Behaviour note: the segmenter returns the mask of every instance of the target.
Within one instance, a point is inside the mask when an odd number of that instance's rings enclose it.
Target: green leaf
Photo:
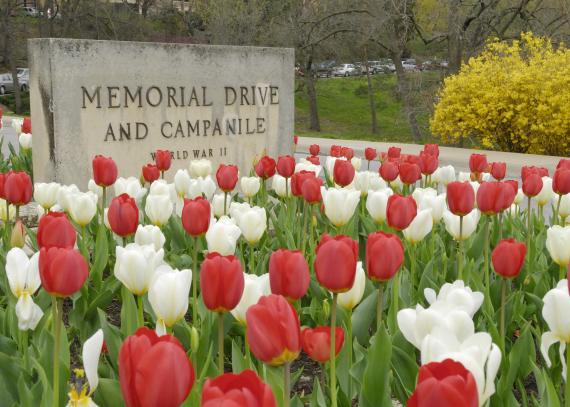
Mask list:
[[[95,241],[94,260],[92,265],[90,274],[90,278],[93,283],[95,288],[98,289],[101,287],[103,272],[107,265],[109,257],[108,248],[107,233],[106,228],[100,225],[97,231],[97,235]]]
[[[105,378],[99,378],[99,384],[94,394],[94,401],[100,406],[107,406],[120,407],[125,405],[123,399],[121,391],[119,381]]]
[[[364,373],[359,406],[362,407],[392,407],[391,394],[391,373],[390,364],[392,352],[392,348],[391,339],[383,325],[373,338],[368,351],[367,360],[367,365]]]
[[[122,306],[121,309],[121,330],[124,337],[126,337],[134,333],[138,327],[137,316],[137,306],[133,294],[124,286],[122,286],[121,291]]]

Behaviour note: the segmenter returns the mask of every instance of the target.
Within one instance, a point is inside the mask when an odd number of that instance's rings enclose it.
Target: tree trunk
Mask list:
[[[307,94],[309,101],[310,120],[310,124],[309,129],[320,132],[321,131],[318,111],[317,98],[316,87],[315,82],[316,82],[314,74],[312,68],[312,57],[309,57],[306,66],[305,75],[305,79]]]
[[[17,66],[12,37],[13,26],[12,28],[10,16],[13,6],[11,2],[7,2],[5,11],[2,15],[2,21],[4,45],[4,59],[6,64],[9,68],[11,73],[14,87],[15,103],[15,113],[21,113],[21,96],[19,83],[17,75]]]
[[[459,16],[459,6],[460,0],[449,0],[448,9],[448,67],[449,73],[453,74],[458,72],[460,68],[462,60],[463,36],[463,32]]]
[[[397,81],[397,90],[404,105],[404,109],[412,134],[413,138],[416,143],[421,143],[422,139],[422,135],[419,127],[408,87],[408,84],[405,71],[402,64],[401,55],[399,52],[392,52],[391,55],[396,69]]]
[[[370,69],[368,62],[367,53],[365,49],[364,62],[366,70],[367,82],[369,102],[370,107],[371,119],[371,130],[372,134],[378,134],[378,126],[377,119],[376,106],[374,94],[374,90],[372,84]]]

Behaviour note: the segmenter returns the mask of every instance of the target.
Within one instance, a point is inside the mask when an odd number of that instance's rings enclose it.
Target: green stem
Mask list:
[[[335,351],[336,347],[335,342],[336,336],[335,334],[336,330],[336,326],[337,300],[338,294],[333,292],[333,299],[331,311],[331,337],[330,344],[331,342],[330,353],[330,387],[332,407],[337,407],[336,377],[336,353]]]
[[[409,247],[410,249],[411,274],[411,276],[412,299],[416,299],[416,265],[415,250],[415,246],[413,242],[411,242]]]
[[[198,263],[197,258],[198,250],[197,246],[198,246],[198,237],[193,237],[192,241],[193,245],[192,252],[192,265],[194,269],[192,273],[192,299],[193,303],[192,310],[192,323],[197,330],[198,318],[198,314],[197,309],[198,305],[197,292],[197,278],[199,271]]]
[[[562,265],[560,265],[559,281],[560,280],[562,280],[566,278],[567,270],[566,272],[566,267],[565,267]]]
[[[22,349],[24,365],[24,371],[28,372],[29,361],[28,360],[28,330],[21,331],[22,333]]]
[[[224,203],[223,214],[226,215],[227,215],[227,194],[228,196],[227,192],[224,192]]]
[[[499,243],[502,239],[503,234],[502,225],[502,216],[503,212],[499,212],[498,215],[498,225],[499,239]]]
[[[392,305],[395,309],[395,311],[394,315],[396,315],[399,310],[399,273],[395,273],[397,274],[393,277],[392,292]]]
[[[502,280],[501,293],[501,300],[500,323],[500,335],[502,343],[502,350],[504,355],[506,343],[505,320],[506,295],[507,287],[507,280],[503,278]]]
[[[555,209],[552,219],[551,224],[554,225],[558,224],[558,219],[559,209],[561,204],[562,196],[564,195],[559,194],[558,197],[557,203]],[[563,222],[561,225],[563,226]]]
[[[285,199],[288,199],[289,197],[289,186],[288,179],[286,176],[285,180],[285,184],[286,190]]]
[[[102,188],[101,213],[101,225],[104,225],[104,211],[106,204],[106,188],[104,185]]]
[[[490,283],[489,260],[489,253],[490,249],[489,244],[489,235],[490,231],[489,224],[489,216],[485,214],[484,233],[484,241],[483,245],[484,253],[484,273],[486,285],[486,300],[489,301],[490,299]]]
[[[530,265],[531,242],[532,228],[532,221],[531,223],[532,217],[531,202],[531,198],[530,195],[527,199],[527,240],[526,244],[528,256],[527,255],[527,260]]]
[[[304,203],[303,206],[303,226],[301,232],[302,237],[301,238],[301,249],[304,256],[305,252],[305,248],[307,235],[307,226],[308,222],[309,214],[310,211],[307,210],[310,205],[309,203]]]
[[[220,312],[216,315],[218,315],[218,367],[219,375],[224,374],[224,314]]]
[[[20,209],[20,205],[16,205],[15,220],[15,225],[18,222],[19,218]]]
[[[252,274],[256,274],[255,271],[255,249],[253,244],[250,244],[250,273]]]
[[[164,171],[161,171],[161,179],[164,179]]]
[[[566,374],[565,395],[565,407],[570,407],[570,380],[568,370]],[[567,366],[570,366],[570,348],[568,345],[566,348],[566,362]]]
[[[60,347],[61,326],[62,320],[61,321],[62,300],[52,295],[52,308],[54,332],[54,343],[53,366],[53,399],[52,406],[57,407],[59,406],[59,397],[60,393],[59,384]]]
[[[137,314],[138,326],[143,328],[144,324],[143,303],[143,296],[138,294],[137,299]]]
[[[284,390],[283,388],[283,407],[289,407],[290,403],[290,386],[291,388],[290,379],[290,366],[291,362],[286,362],[283,366]]]
[[[458,278],[459,280],[463,280],[463,235],[462,237],[463,229],[463,216],[460,216],[460,222],[459,237],[457,251],[457,258],[458,274]]]
[[[383,282],[380,282],[378,286],[377,293],[377,306],[376,311],[377,327],[377,331],[380,330],[381,325],[382,323],[383,293]]]
[[[349,362],[348,367],[349,373],[351,369],[353,362],[353,348],[352,325],[352,313],[351,309],[348,313],[347,322],[347,341]],[[348,392],[349,406],[352,406],[352,378],[350,374],[348,376]]]

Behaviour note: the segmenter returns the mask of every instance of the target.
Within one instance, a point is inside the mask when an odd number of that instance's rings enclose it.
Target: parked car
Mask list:
[[[333,76],[333,69],[335,68],[336,62],[337,61],[324,61],[320,63],[313,66],[313,71],[316,77],[321,77],[328,78],[332,76]]]
[[[0,74],[0,95],[3,95],[14,90],[14,87],[12,75],[10,73],[6,73],[4,74]]]
[[[404,70],[409,71],[416,71],[418,70],[418,66],[416,64],[415,59],[407,59],[402,62],[402,67],[403,65]]]
[[[29,87],[29,69],[25,69],[23,73],[20,75],[18,75],[18,80],[21,91],[24,92],[28,91]]]
[[[40,15],[39,11],[34,7],[25,6],[20,8],[23,15],[33,17],[39,17]]]
[[[351,76],[355,76],[360,75],[360,69],[359,69],[353,64],[341,64],[333,69],[333,76],[342,76],[346,77]]]

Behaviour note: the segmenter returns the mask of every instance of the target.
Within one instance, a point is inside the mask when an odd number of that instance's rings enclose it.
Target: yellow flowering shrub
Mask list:
[[[524,33],[519,40],[510,42],[490,41],[481,55],[470,59],[461,69],[459,73],[445,79],[430,125],[432,132],[448,142],[455,142],[462,138],[472,137],[478,139],[484,148],[508,151],[565,156],[570,156],[570,50],[563,45],[555,47],[548,38],[534,36],[530,33]]]

